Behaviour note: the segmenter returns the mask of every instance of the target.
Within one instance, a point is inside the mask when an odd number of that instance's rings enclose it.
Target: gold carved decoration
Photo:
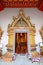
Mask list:
[[[11,50],[13,49],[14,41],[14,34],[15,30],[21,28],[19,27],[23,27],[23,28],[28,30],[29,32],[30,41],[30,45],[33,47],[34,46],[35,47],[36,46],[35,41],[35,31],[36,33],[35,25],[30,22],[30,17],[28,17],[30,16],[26,17],[24,12],[23,9],[20,9],[18,16],[19,17],[14,17],[13,15],[13,22],[12,23],[8,25],[8,30],[7,28],[8,34],[8,44],[7,45],[8,49],[12,49]]]
[[[0,26],[0,41],[3,33],[3,32],[2,28]]]
[[[40,30],[40,34],[43,42],[43,25]]]
[[[2,52],[1,48],[2,48],[1,40],[3,33],[3,31],[1,27],[0,28],[0,46],[1,44],[0,51],[0,57],[2,57]]]
[[[40,48],[41,53],[40,53],[43,57],[43,26],[42,26],[39,32],[40,32],[40,33],[42,40],[42,46]]]

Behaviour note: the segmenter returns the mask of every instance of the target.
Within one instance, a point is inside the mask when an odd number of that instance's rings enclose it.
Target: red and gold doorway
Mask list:
[[[15,53],[21,54],[20,53],[24,54],[27,53],[28,49],[27,51],[27,33],[15,33]]]

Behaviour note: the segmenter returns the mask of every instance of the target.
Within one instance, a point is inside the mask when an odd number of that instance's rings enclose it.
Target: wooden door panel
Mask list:
[[[15,52],[18,53],[27,53],[27,33],[16,33],[15,38],[15,42],[16,40],[15,45]]]

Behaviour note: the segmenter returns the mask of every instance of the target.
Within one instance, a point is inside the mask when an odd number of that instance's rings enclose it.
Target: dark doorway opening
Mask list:
[[[15,53],[19,54],[23,53],[21,54],[24,54],[28,52],[27,45],[27,33],[15,33]]]

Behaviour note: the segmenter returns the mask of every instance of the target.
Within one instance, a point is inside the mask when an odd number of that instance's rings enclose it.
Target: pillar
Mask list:
[[[28,50],[28,54],[29,56],[27,57],[31,57],[31,52],[30,41],[29,33],[28,31],[27,38],[27,42]]]
[[[9,50],[13,50],[14,38],[14,28],[13,27],[9,27],[8,30],[8,42],[7,47]]]
[[[36,47],[35,40],[35,32],[36,32],[34,27],[31,27],[29,31],[30,43],[31,48],[32,47]]]

